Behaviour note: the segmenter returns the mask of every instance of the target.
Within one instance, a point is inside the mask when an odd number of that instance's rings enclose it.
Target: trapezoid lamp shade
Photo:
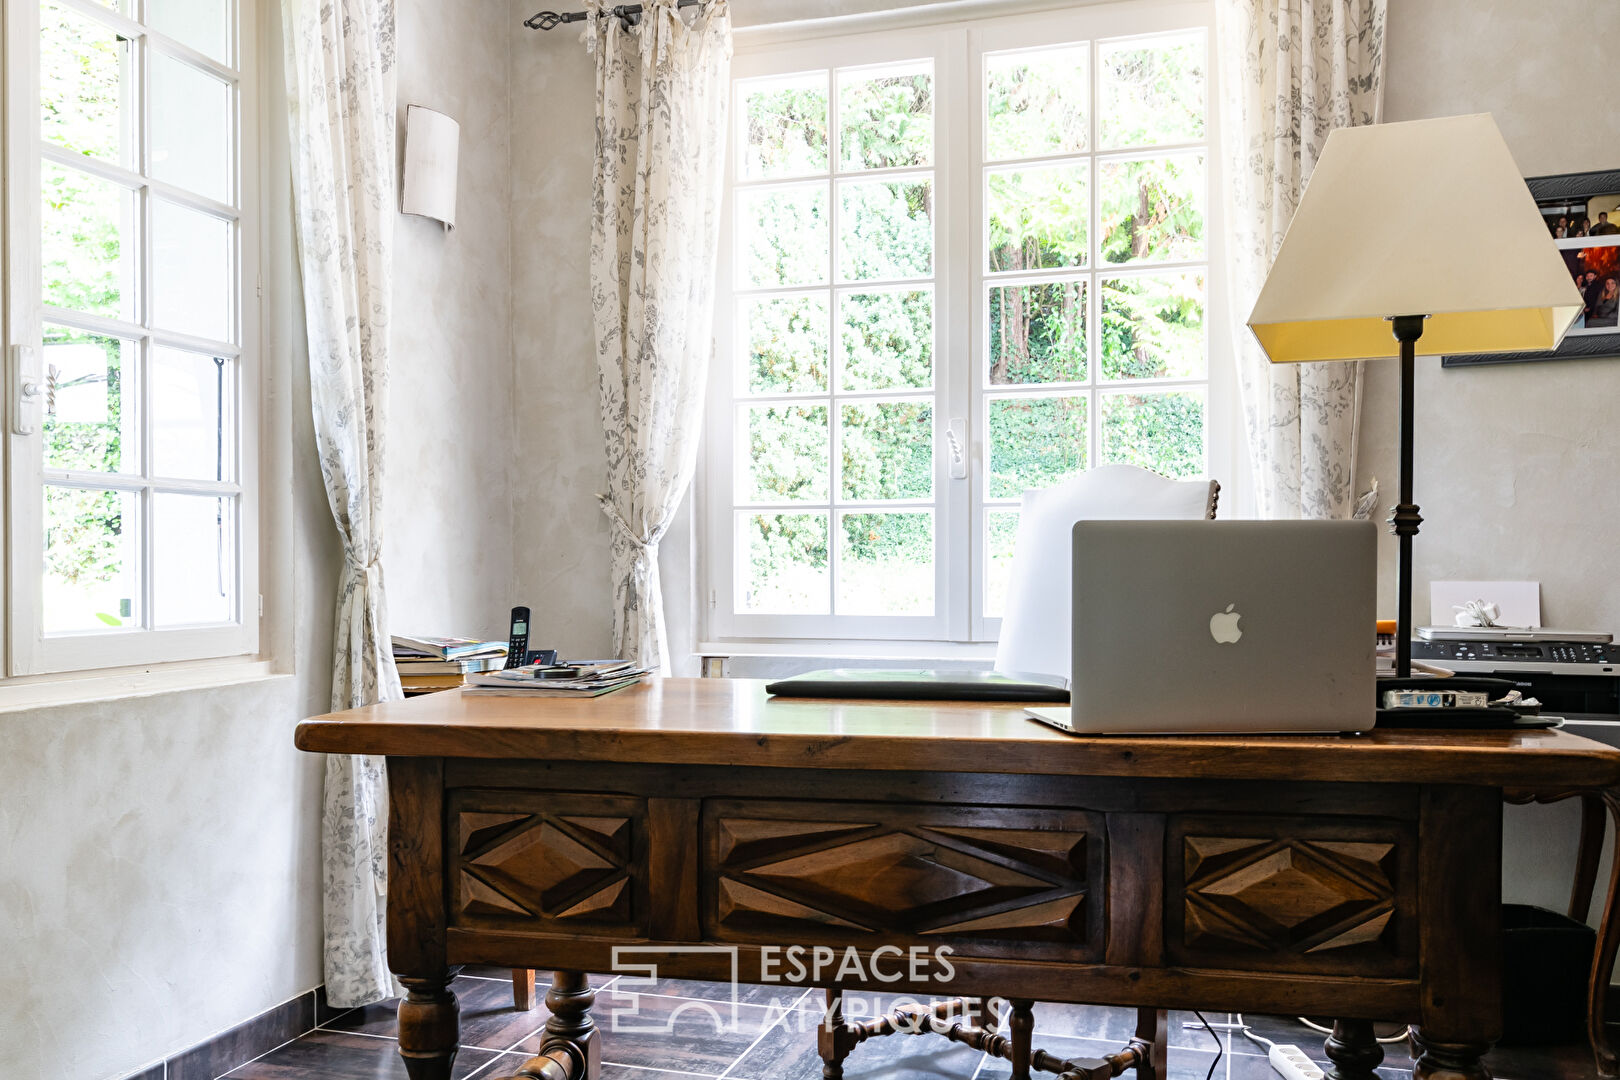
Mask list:
[[[1335,130],[1330,134],[1247,324],[1272,362],[1336,361],[1399,356],[1388,319],[1405,315],[1428,316],[1422,331],[1422,352],[1431,355],[1554,349],[1584,304],[1506,144],[1490,113]]]

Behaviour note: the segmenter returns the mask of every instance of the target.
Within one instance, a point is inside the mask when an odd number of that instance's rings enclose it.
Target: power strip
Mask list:
[[[1274,1070],[1287,1080],[1324,1080],[1324,1072],[1295,1045],[1272,1045],[1268,1052],[1269,1061]]]

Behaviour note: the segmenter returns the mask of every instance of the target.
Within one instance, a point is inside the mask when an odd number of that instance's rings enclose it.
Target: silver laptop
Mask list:
[[[1370,522],[1083,521],[1073,526],[1073,644],[1070,709],[1031,709],[1039,719],[1076,733],[1331,732],[1369,730],[1375,723],[1375,651],[1376,527]]]

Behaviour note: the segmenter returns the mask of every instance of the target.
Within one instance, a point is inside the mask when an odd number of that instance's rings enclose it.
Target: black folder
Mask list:
[[[1070,698],[1064,678],[1036,674],[972,671],[832,669],[811,672],[772,682],[766,686],[767,693],[782,697],[912,700],[936,700],[981,702],[1033,702],[1067,704]]]

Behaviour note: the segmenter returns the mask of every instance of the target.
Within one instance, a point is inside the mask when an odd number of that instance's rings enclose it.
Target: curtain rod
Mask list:
[[[590,17],[590,13],[584,11],[561,13],[550,11],[541,11],[522,22],[526,28],[549,31],[561,25],[584,21]],[[641,3],[632,3],[605,9],[600,13],[606,16],[622,19],[627,25],[635,25],[644,9]],[[682,8],[699,6],[706,0],[677,0],[677,7]]]

